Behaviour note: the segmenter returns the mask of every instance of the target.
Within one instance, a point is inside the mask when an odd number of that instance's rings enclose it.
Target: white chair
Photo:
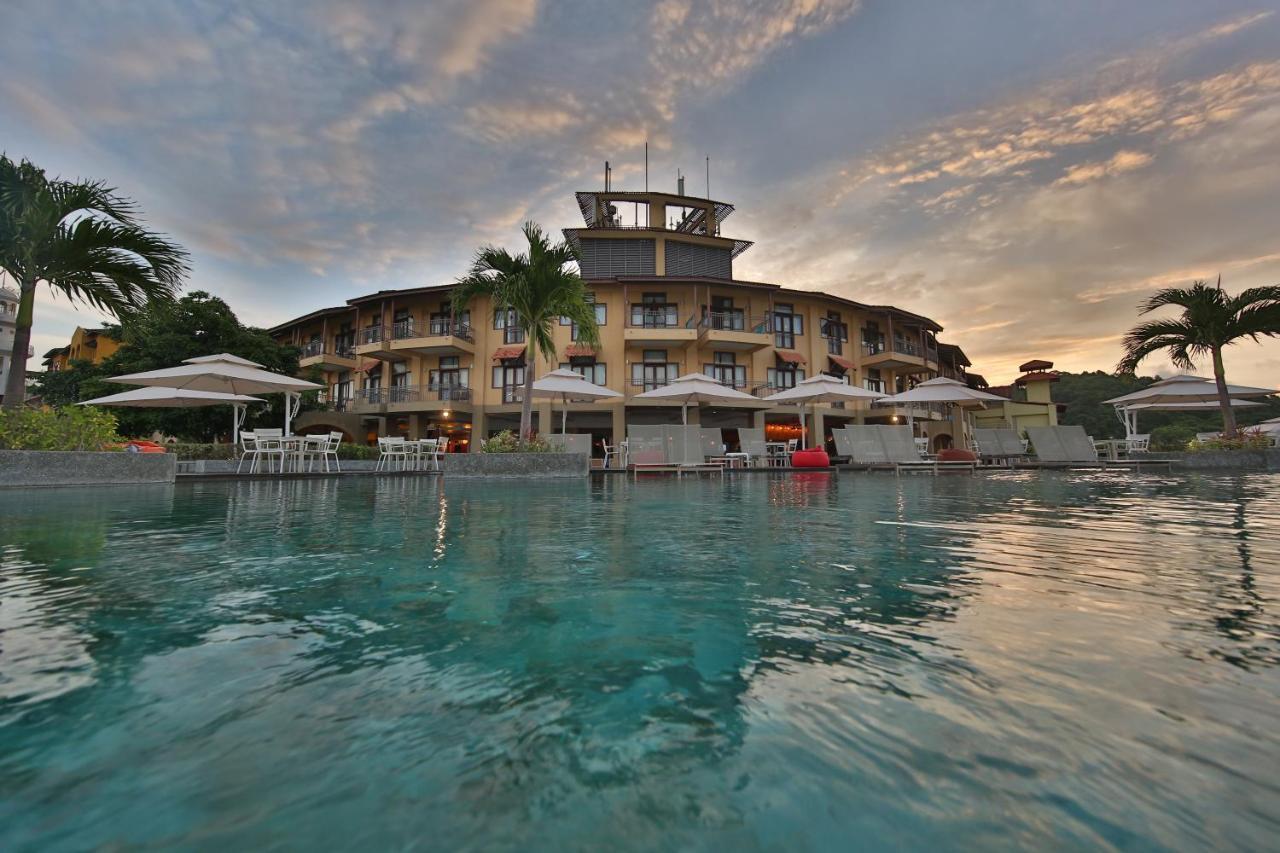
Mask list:
[[[328,436],[326,444],[322,454],[326,473],[330,471],[329,464],[331,458],[338,473],[342,473],[338,456],[338,451],[344,434],[340,432],[330,432]]]
[[[917,450],[921,457],[925,457],[929,456],[929,439],[926,437],[918,437],[913,439]]]
[[[443,454],[441,447],[442,439],[420,439],[417,443],[417,467],[421,469],[425,466],[429,466],[431,470],[440,470],[440,459]]]
[[[411,461],[410,451],[405,437],[378,437],[379,457],[375,470],[378,471],[389,470],[392,464],[398,462],[402,471],[406,470]]]
[[[1138,453],[1147,453],[1149,448],[1150,434],[1136,434],[1127,436],[1127,449],[1129,454]]]
[[[272,460],[278,460],[280,466],[277,473],[283,473],[286,460],[286,453],[283,443],[283,429],[260,429],[254,432],[256,454],[259,458],[251,468],[251,472],[256,471],[258,467],[258,461],[265,456],[268,464],[268,471],[278,470],[272,467]]]
[[[626,444],[624,440],[620,445],[610,445],[607,440],[602,443],[604,456],[602,466],[602,468],[606,469],[610,468],[610,464],[614,457],[618,455],[621,450],[623,453],[624,463],[623,467],[625,468],[625,454]]]
[[[236,473],[239,474],[246,459],[251,459],[250,474],[256,470],[260,455],[257,445],[256,437],[253,432],[240,432],[240,455]]]
[[[317,458],[324,459],[329,442],[328,435],[303,436],[298,445],[295,458],[295,471],[300,471],[304,469],[309,473],[312,469]]]

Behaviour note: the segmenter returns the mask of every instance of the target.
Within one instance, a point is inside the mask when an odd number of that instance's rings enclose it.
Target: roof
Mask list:
[[[496,349],[492,357],[493,361],[500,361],[510,359],[520,358],[524,354],[526,347],[525,343],[517,345],[505,346]]]
[[[775,349],[775,355],[779,361],[795,364],[803,364],[807,363],[807,359],[801,353],[783,349]]]
[[[565,348],[564,353],[566,357],[583,357],[594,356],[598,353],[596,347],[590,345],[577,343],[572,343]]]
[[[349,312],[352,308],[349,305],[318,309],[300,317],[295,318],[265,330],[269,333],[277,333],[295,325],[326,316],[342,313]]]
[[[61,354],[68,354],[70,349],[69,345],[63,347],[55,348],[50,350],[43,355],[42,358],[49,359]]]
[[[1053,366],[1053,362],[1045,360],[1031,360],[1020,365],[1017,369],[1022,373],[1026,373],[1050,370]]]
[[[1012,400],[1013,391],[1014,389],[1012,385],[1006,385],[1002,386],[988,386],[985,390],[989,393]]]
[[[732,244],[731,251],[731,257],[736,257],[755,244],[751,241],[691,232],[683,232],[666,228],[646,226],[620,226],[609,230],[633,232],[650,232],[655,234],[680,235],[723,241]],[[579,237],[580,233],[588,233],[599,230],[607,229],[587,228],[562,228],[562,234],[573,249],[576,256],[581,254],[581,248]]]
[[[601,191],[580,191],[575,194],[586,227],[594,227],[595,202],[598,197],[604,196],[611,200],[624,201],[661,201],[665,204],[674,204],[679,206],[714,205],[717,224],[721,222],[735,210],[734,205],[705,198],[685,196],[657,191]]]
[[[845,370],[851,370],[856,368],[856,364],[851,360],[836,355],[828,354],[827,358],[831,362]]]
[[[938,346],[939,354],[948,353],[952,356],[953,363],[966,367],[971,366],[972,362],[968,358],[961,348],[955,344],[938,342]]]
[[[1053,382],[1059,381],[1060,377],[1057,372],[1034,371],[1026,373],[1018,378],[1014,381],[1014,385],[1023,385],[1032,382],[1046,381]]]

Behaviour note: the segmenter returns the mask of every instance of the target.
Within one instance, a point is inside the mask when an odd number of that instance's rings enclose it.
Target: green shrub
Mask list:
[[[22,450],[81,451],[102,451],[123,440],[116,432],[117,422],[113,415],[101,408],[70,405],[56,409],[21,408],[10,410],[0,410],[0,448]]]
[[[1196,431],[1195,424],[1172,424],[1154,428],[1151,433],[1150,449],[1154,451],[1179,451],[1186,450],[1195,437]]]
[[[519,447],[519,441],[515,432],[511,430],[504,430],[483,441],[481,448],[481,453],[546,452],[551,452],[553,448],[545,437],[538,436],[530,438],[523,449]]]
[[[1192,441],[1188,448],[1193,451],[1242,450],[1256,450],[1269,448],[1273,446],[1273,437],[1259,429],[1247,430],[1241,430],[1236,438],[1218,437],[1204,441]]]

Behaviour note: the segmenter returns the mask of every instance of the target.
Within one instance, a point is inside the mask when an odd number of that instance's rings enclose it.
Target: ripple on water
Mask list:
[[[801,849],[976,847],[1266,848],[1280,829],[1280,617],[1280,493],[1275,476],[1187,477],[1013,472],[974,477],[901,477],[829,473],[555,484],[444,484],[432,479],[204,484],[98,492],[66,490],[0,498],[0,843],[13,850],[121,846],[573,847]]]

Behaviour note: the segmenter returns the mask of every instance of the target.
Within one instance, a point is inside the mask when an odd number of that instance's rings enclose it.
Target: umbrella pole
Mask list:
[[[240,422],[240,405],[233,405],[232,409],[233,417],[233,422],[232,443],[233,447],[238,445],[238,438]]]
[[[682,425],[687,425],[687,412],[688,402],[686,401],[682,403]]]
[[[562,394],[562,435],[567,434],[567,394]]]
[[[804,403],[800,401],[797,405],[801,432],[801,449],[807,449],[806,436],[806,430],[804,416]]]

